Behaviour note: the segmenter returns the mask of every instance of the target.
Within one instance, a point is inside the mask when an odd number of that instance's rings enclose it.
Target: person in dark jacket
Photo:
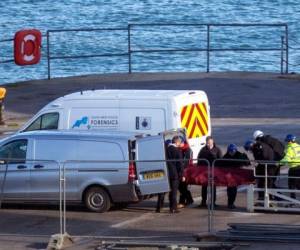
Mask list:
[[[230,167],[232,168],[245,166],[250,164],[248,156],[244,153],[239,152],[237,146],[234,144],[229,144],[227,148],[227,152],[226,153],[223,157],[223,159],[229,159],[225,161],[220,161],[217,166],[224,167]],[[228,207],[230,209],[234,209],[236,208],[234,204],[237,194],[237,186],[232,186],[234,187],[227,187]],[[232,161],[228,160],[232,158]],[[242,161],[237,161],[240,160]]]
[[[280,161],[282,160],[284,156],[285,148],[284,144],[279,140],[278,139],[273,137],[270,135],[265,135],[262,131],[258,130],[256,130],[253,134],[253,136],[254,140],[268,144],[272,149],[274,152],[274,161]],[[278,176],[280,172],[280,165],[276,167],[274,174],[274,176]],[[275,184],[277,177],[273,177],[273,188],[276,188]]]
[[[255,142],[250,140],[246,142],[244,146],[245,150],[250,151],[252,152],[255,160],[262,161],[274,161],[274,152],[268,144],[258,141]],[[265,176],[265,164],[263,163],[259,163],[256,167],[256,175],[263,176]],[[267,167],[267,175],[270,176],[274,176],[276,172],[277,167],[276,164],[268,164]],[[260,188],[264,188],[265,186],[265,177],[257,177],[257,187]],[[270,177],[268,177],[267,182],[267,187],[269,188],[273,188],[274,186],[274,178]],[[259,190],[258,195],[258,199],[263,201],[264,197],[264,192]]]
[[[179,136],[174,136],[172,139],[172,143],[168,145],[166,152],[168,162],[167,163],[169,179],[170,186],[169,199],[169,203],[170,213],[178,213],[177,206],[177,194],[179,183],[179,182],[182,178],[183,172],[183,166],[182,157],[180,149],[181,140]],[[159,194],[158,197],[156,212],[160,212],[160,210],[163,206],[164,200],[164,194]]]
[[[180,180],[179,187],[180,196],[179,201],[178,208],[182,208],[187,205],[189,205],[193,203],[193,200],[192,195],[188,188],[188,186],[184,178],[184,177]],[[180,148],[182,153],[183,162],[183,166],[184,168],[188,167],[189,163],[193,156],[192,151],[187,142],[182,137],[182,143]]]
[[[284,157],[284,153],[285,147],[283,143],[279,140],[278,139],[273,137],[270,135],[264,135],[264,133],[262,131],[258,130],[256,130],[253,135],[254,140],[268,144],[273,150],[274,152],[274,159],[275,161],[279,161]]]
[[[197,158],[198,160],[198,165],[206,165],[208,164],[204,161],[201,161],[201,159],[206,159],[210,164],[211,167],[212,165],[214,160],[222,158],[222,153],[220,148],[216,146],[216,145],[212,137],[210,136],[209,135],[206,139],[206,144],[200,151]],[[202,190],[201,194],[202,196],[202,200],[200,206],[201,207],[206,207],[207,205],[207,186],[202,186]],[[214,197],[213,203],[214,201],[214,203],[216,207],[215,201],[216,203],[216,188],[214,185],[213,189]]]

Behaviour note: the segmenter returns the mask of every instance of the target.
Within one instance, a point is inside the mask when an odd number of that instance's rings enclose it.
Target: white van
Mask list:
[[[91,130],[99,129],[104,130],[127,131],[137,132],[149,134],[157,134],[162,131],[181,128],[186,128],[186,132],[189,144],[193,151],[195,158],[201,148],[205,143],[205,138],[211,134],[210,109],[207,96],[204,91],[186,90],[121,90],[103,89],[105,90],[83,91],[74,93],[58,98],[47,105],[41,110],[21,128],[20,132],[24,131],[56,129]]]
[[[9,203],[57,203],[59,199],[59,187],[60,169],[65,169],[66,183],[66,198],[68,203],[84,203],[89,210],[97,212],[106,212],[112,205],[136,202],[146,195],[168,192],[169,188],[167,169],[165,158],[165,139],[169,139],[171,135],[142,136],[127,132],[109,133],[104,132],[74,131],[38,131],[19,133],[4,139],[0,143],[0,183],[1,189],[0,202]]]

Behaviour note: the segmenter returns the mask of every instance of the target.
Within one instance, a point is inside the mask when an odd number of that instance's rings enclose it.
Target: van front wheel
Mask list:
[[[111,203],[110,198],[106,191],[100,187],[90,187],[86,192],[84,196],[84,201],[85,205],[90,211],[102,213],[107,211],[110,209]]]

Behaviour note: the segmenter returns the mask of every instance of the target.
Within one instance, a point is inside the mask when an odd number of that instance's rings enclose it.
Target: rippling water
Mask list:
[[[17,30],[28,28],[38,28],[45,34],[48,29],[119,27],[127,27],[127,23],[288,23],[289,28],[290,46],[295,47],[300,47],[297,43],[299,39],[300,1],[282,0],[209,0],[195,1],[189,0],[181,1],[162,0],[158,1],[108,0],[90,1],[71,0],[17,1],[8,0],[0,2],[0,40],[12,38]],[[114,32],[81,32],[55,33],[51,35],[51,50],[52,56],[63,56],[127,52],[127,31],[116,31]],[[132,49],[136,50],[145,49],[206,48],[206,33],[204,27],[163,27],[149,28],[136,26],[132,31]],[[251,27],[247,28],[213,27],[211,33],[211,47],[219,48],[280,47],[280,37],[285,30],[270,28],[264,29]],[[132,71],[206,71],[206,52],[184,52],[180,53],[134,53],[132,60]],[[227,52],[211,52],[211,71],[236,70],[261,71],[280,71],[280,52]],[[128,57],[122,57],[106,57],[87,59],[57,60],[51,62],[52,77],[109,72],[128,72]],[[47,78],[46,45],[44,38],[43,47],[43,58],[40,64],[35,66],[19,67],[12,63],[0,64],[0,75],[1,83],[12,82],[29,79]],[[0,47],[0,61],[12,59],[12,42],[1,42]],[[294,64],[300,64],[299,50],[290,50],[290,62]],[[299,67],[290,66],[290,71],[298,71]]]

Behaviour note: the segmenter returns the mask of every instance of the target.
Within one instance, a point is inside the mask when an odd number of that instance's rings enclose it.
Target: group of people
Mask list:
[[[211,167],[213,163],[216,159],[225,159],[224,161],[220,160],[215,163],[219,167],[239,167],[251,164],[250,163],[248,157],[245,153],[240,152],[235,144],[229,144],[226,152],[224,157],[220,148],[215,144],[214,140],[210,135],[206,139],[206,145],[200,151],[198,155],[198,160],[197,165],[203,165],[203,159],[207,160],[210,164]],[[229,209],[235,209],[234,203],[236,199],[237,193],[237,185],[232,187],[227,187],[227,204]],[[201,202],[200,207],[207,207],[207,186],[202,186],[201,194],[202,198]],[[213,190],[213,199],[214,207],[217,207],[216,200],[216,188],[214,185]]]
[[[282,142],[275,138],[269,135],[265,135],[262,131],[256,130],[253,136],[255,141],[250,140],[246,142],[244,146],[245,150],[252,152],[255,160],[262,162],[256,165],[256,175],[260,176],[257,180],[257,188],[264,188],[265,184],[265,168],[266,164],[262,161],[271,161],[267,165],[267,175],[269,176],[267,179],[267,188],[276,188],[275,182],[280,172],[280,166],[289,166],[288,177],[288,187],[292,190],[300,188],[300,180],[297,178],[300,177],[300,145],[296,141],[296,136],[289,134],[285,137],[286,147]],[[258,194],[258,200],[264,200],[264,192],[260,191]],[[291,198],[296,199],[296,194],[291,191],[290,196]],[[270,199],[275,199],[275,197],[270,196]]]
[[[292,177],[300,177],[300,146],[296,141],[296,137],[290,134],[285,137],[286,146],[279,140],[269,135],[265,135],[262,131],[258,130],[253,133],[253,140],[247,140],[244,145],[245,150],[252,153],[254,160],[259,161],[255,168],[258,188],[264,188],[265,184],[265,162],[269,162],[267,168],[268,179],[267,188],[276,188],[275,184],[276,178],[280,172],[280,167],[284,165],[290,166],[288,174],[290,178],[288,182],[289,189],[295,189],[300,188],[300,180]],[[178,213],[180,208],[193,203],[193,198],[183,175],[184,168],[188,166],[188,159],[192,158],[191,150],[189,149],[179,136],[174,136],[170,144],[167,145],[166,153],[167,153],[170,188],[169,197],[169,203],[170,213]],[[250,161],[247,154],[240,152],[235,144],[229,144],[224,156],[221,150],[214,141],[213,137],[209,136],[206,139],[206,145],[199,151],[197,158],[198,160],[197,165],[207,165],[207,161],[212,165],[216,159],[223,159],[216,162],[216,167],[240,167],[250,165]],[[237,194],[237,186],[233,187],[227,187],[228,209],[235,209],[235,202]],[[203,185],[201,192],[202,201],[199,207],[207,207],[207,186]],[[156,212],[160,212],[163,206],[165,194],[159,194],[157,203]],[[215,207],[217,206],[216,201],[216,188],[214,185],[213,190],[213,202]],[[261,191],[258,194],[258,199],[263,201],[265,192]],[[177,192],[181,192],[179,202],[177,205]],[[296,198],[295,193],[291,192],[291,198]]]

